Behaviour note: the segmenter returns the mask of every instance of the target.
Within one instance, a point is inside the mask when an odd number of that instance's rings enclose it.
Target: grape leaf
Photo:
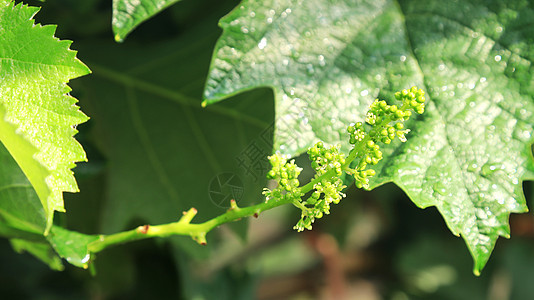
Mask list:
[[[88,268],[91,257],[87,245],[98,239],[99,236],[82,234],[74,231],[70,231],[58,226],[54,226],[51,231],[50,235],[47,238],[54,249],[58,254],[72,265],[83,268]]]
[[[4,146],[0,144],[0,179],[0,223],[5,226],[25,232],[42,235],[46,226],[46,216],[42,205],[37,195],[26,177]],[[19,235],[9,236],[5,235],[3,236],[12,237],[16,237]]]
[[[75,57],[76,52],[69,49],[71,41],[60,41],[54,37],[55,26],[34,25],[32,18],[39,8],[13,4],[9,1],[1,0],[0,5],[0,88],[0,140],[18,164],[33,186],[43,206],[47,224],[43,229],[44,234],[51,228],[54,211],[64,211],[62,191],[77,192],[77,185],[70,169],[74,166],[74,162],[85,160],[85,154],[81,146],[73,139],[76,125],[88,119],[75,105],[76,100],[69,95],[70,88],[66,84],[70,79],[90,73],[89,69]]]
[[[10,239],[11,244],[16,251],[20,253],[24,251],[28,252],[48,264],[52,269],[61,270],[63,266],[60,259],[42,234],[46,226],[46,218],[43,207],[35,191],[26,177],[4,146],[0,142],[0,236]]]
[[[181,0],[113,0],[113,9],[112,24],[115,35],[115,40],[119,42],[123,41],[129,33],[137,27],[141,23],[155,15],[166,8]]]
[[[403,189],[419,207],[436,206],[453,233],[463,237],[475,261],[474,272],[479,273],[487,261],[498,236],[509,236],[508,214],[527,211],[521,181],[534,178],[534,168],[531,149],[534,118],[534,72],[532,66],[534,58],[534,31],[532,25],[534,14],[532,3],[524,1],[459,2],[439,1],[299,1],[287,1],[246,1],[219,22],[224,31],[216,46],[204,95],[204,105],[220,101],[231,95],[258,87],[273,87],[276,99],[275,150],[292,155],[300,154],[317,139],[340,144],[345,150],[349,148],[345,131],[347,124],[363,120],[369,104],[376,97],[391,99],[394,91],[414,85],[424,88],[429,94],[426,114],[410,124],[413,129],[406,144],[395,143],[385,148],[385,158],[378,168],[373,187],[392,180]]]
[[[17,239],[15,238],[10,240],[12,246],[16,252],[21,253],[25,251],[31,254],[42,261],[48,264],[49,267],[53,270],[60,271],[64,270],[64,267],[60,257],[46,240],[41,242],[30,241],[23,239]]]

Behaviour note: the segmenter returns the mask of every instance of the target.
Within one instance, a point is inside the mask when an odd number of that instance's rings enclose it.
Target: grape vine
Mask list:
[[[346,187],[341,178],[344,172],[354,177],[356,187],[361,188],[369,188],[369,178],[377,173],[370,167],[377,164],[382,158],[379,143],[389,144],[397,137],[404,143],[409,129],[405,129],[404,124],[412,115],[412,111],[419,114],[424,113],[425,101],[425,92],[415,86],[396,93],[395,98],[401,102],[400,106],[387,104],[386,101],[376,99],[371,105],[366,117],[365,123],[358,122],[347,127],[350,142],[353,146],[347,156],[340,151],[340,145],[325,145],[321,140],[307,150],[312,166],[316,173],[312,180],[303,186],[298,178],[302,169],[293,161],[277,152],[268,158],[273,168],[268,172],[267,177],[277,182],[276,189],[264,189],[265,202],[256,205],[240,208],[232,199],[230,207],[225,213],[203,223],[190,223],[198,211],[192,207],[177,222],[155,226],[144,225],[132,230],[109,235],[99,235],[97,239],[88,245],[89,256],[117,244],[153,237],[163,237],[173,235],[189,235],[200,244],[206,244],[206,234],[219,225],[251,216],[258,217],[261,212],[286,204],[292,204],[302,210],[300,219],[294,227],[299,232],[305,229],[311,230],[314,221],[330,213],[330,205],[339,203],[345,195],[342,191]],[[309,194],[304,200],[303,197]]]

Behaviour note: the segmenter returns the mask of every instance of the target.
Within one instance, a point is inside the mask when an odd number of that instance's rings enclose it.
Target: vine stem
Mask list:
[[[201,245],[206,245],[206,234],[213,229],[225,223],[239,220],[245,217],[253,216],[258,217],[261,212],[286,204],[290,203],[290,201],[270,201],[247,207],[239,208],[234,200],[231,200],[231,206],[225,213],[205,222],[195,224],[190,222],[197,213],[196,209],[192,208],[183,214],[179,221],[171,223],[159,225],[144,225],[131,230],[108,235],[100,235],[98,239],[88,245],[88,249],[89,253],[97,253],[109,247],[127,242],[145,239],[155,237],[165,237],[173,235],[185,235],[190,236]]]
[[[179,221],[171,223],[159,225],[146,225],[140,226],[135,229],[108,235],[99,235],[97,240],[91,242],[88,246],[88,252],[94,254],[100,252],[112,246],[138,240],[156,237],[165,237],[175,235],[183,235],[190,236],[201,245],[206,245],[206,234],[213,229],[225,223],[239,220],[243,218],[252,216],[258,217],[261,212],[283,205],[292,203],[292,200],[273,200],[246,207],[238,207],[235,200],[231,200],[231,206],[225,213],[207,221],[202,223],[190,223],[197,212],[196,208],[192,208],[183,214]],[[330,177],[335,175],[335,170],[332,169],[321,175],[315,178],[305,185],[301,187],[301,192],[304,194],[312,190],[316,184],[326,177]],[[353,160],[357,155],[352,155],[357,148],[353,148],[349,157],[353,156]],[[351,162],[347,160],[343,168],[347,167]]]
[[[283,205],[292,203],[301,209],[308,208],[299,206],[291,200],[273,200],[242,208],[237,206],[236,200],[231,200],[231,206],[225,213],[207,221],[202,223],[190,223],[197,213],[197,209],[193,208],[183,213],[182,217],[176,222],[159,225],[146,225],[140,226],[135,229],[108,235],[99,235],[98,239],[88,244],[88,253],[94,254],[102,251],[112,246],[138,240],[156,237],[165,237],[175,235],[183,235],[190,236],[201,245],[206,245],[206,234],[213,229],[223,224],[251,216],[258,217],[261,212]],[[344,171],[348,171],[349,166],[358,156],[363,151],[366,144],[371,138],[367,135],[363,140],[358,142],[350,152],[345,162],[341,168]],[[301,187],[301,193],[305,194],[314,189],[316,184],[329,177],[336,176],[335,169],[331,169],[321,175],[316,177],[306,184]],[[381,127],[387,122],[383,122],[379,126]]]

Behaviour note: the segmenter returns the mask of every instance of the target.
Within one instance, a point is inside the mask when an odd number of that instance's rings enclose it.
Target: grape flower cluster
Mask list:
[[[278,184],[276,188],[272,190],[265,188],[263,193],[267,201],[274,199],[278,201],[285,201],[292,202],[293,200],[300,199],[303,195],[300,190],[298,177],[302,169],[295,164],[293,159],[287,163],[287,158],[279,153],[276,153],[268,157],[269,161],[273,168],[267,173],[267,178],[270,179],[276,180]]]
[[[330,213],[330,204],[337,204],[345,195],[342,191],[346,188],[341,177],[344,172],[354,177],[356,187],[369,189],[369,178],[375,175],[376,171],[369,167],[377,164],[383,157],[378,143],[390,144],[397,137],[402,142],[406,141],[405,135],[411,130],[405,129],[404,124],[412,115],[412,111],[419,114],[424,113],[425,103],[425,95],[424,91],[415,87],[395,93],[396,100],[400,101],[401,105],[390,105],[385,101],[377,99],[371,104],[364,123],[358,122],[348,126],[349,142],[353,146],[347,157],[340,150],[340,145],[327,146],[321,140],[307,150],[312,166],[316,173],[310,183],[300,187],[298,177],[302,169],[294,164],[294,159],[287,163],[287,159],[278,153],[268,157],[272,167],[268,174],[268,178],[276,180],[278,184],[274,190],[264,189],[265,201],[282,201],[293,204],[302,210],[301,218],[293,228],[299,231],[311,230],[313,222],[324,215]],[[309,195],[306,199],[302,201],[304,195]]]

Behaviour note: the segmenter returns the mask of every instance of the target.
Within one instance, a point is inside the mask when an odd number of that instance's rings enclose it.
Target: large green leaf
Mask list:
[[[428,106],[424,116],[411,123],[413,130],[406,144],[393,144],[388,147],[373,187],[392,180],[403,189],[419,207],[436,206],[453,233],[464,238],[475,261],[474,272],[478,273],[486,263],[498,236],[509,236],[508,216],[513,212],[527,211],[521,185],[523,180],[533,178],[534,166],[530,147],[534,121],[534,72],[531,66],[534,59],[534,31],[532,25],[534,10],[531,2],[523,1],[322,1],[318,0],[297,2],[287,1],[246,1],[219,22],[224,31],[217,44],[204,94],[204,104],[214,103],[240,92],[262,86],[273,87],[276,99],[275,149],[296,156],[318,139],[348,147],[344,130],[349,123],[363,120],[368,104],[376,97],[390,98],[394,91],[414,85],[422,86],[428,93]]]
[[[115,35],[115,41],[123,41],[129,33],[137,27],[141,23],[173,4],[181,0],[113,0],[113,11],[112,24]]]
[[[60,41],[54,37],[55,26],[34,25],[32,18],[39,9],[21,5],[13,5],[10,1],[2,0],[0,4],[0,93],[0,140],[18,164],[31,183],[37,194],[43,207],[46,225],[38,228],[45,233],[51,228],[54,211],[64,211],[62,192],[77,192],[76,182],[70,170],[76,162],[85,160],[85,152],[72,136],[76,133],[75,126],[88,118],[74,105],[76,100],[68,94],[70,89],[66,84],[70,79],[90,73],[89,69],[75,57],[76,52],[69,49],[70,41]],[[19,204],[19,208],[10,205],[10,215],[24,214],[19,209],[26,209],[28,204]],[[2,206],[8,201],[29,202],[28,197],[18,195],[17,199],[2,199]]]

